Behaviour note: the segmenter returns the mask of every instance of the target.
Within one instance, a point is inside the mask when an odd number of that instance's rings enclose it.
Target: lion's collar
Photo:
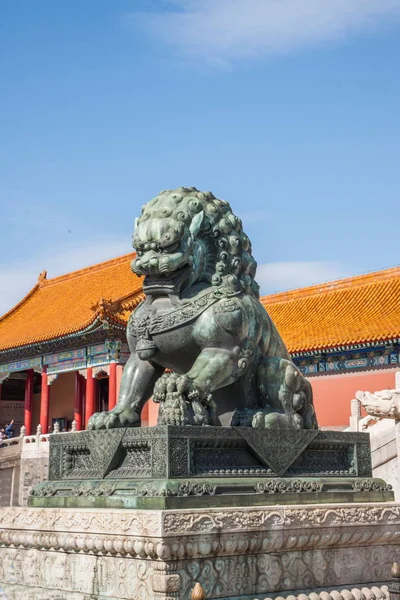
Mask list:
[[[132,315],[128,324],[128,331],[139,338],[146,339],[150,339],[154,335],[169,331],[181,326],[188,324],[192,321],[196,320],[206,309],[223,299],[235,297],[242,295],[241,292],[230,292],[224,288],[215,288],[211,290],[207,289],[186,301],[181,305],[173,308],[164,314],[158,315],[154,315],[151,307],[152,302],[147,299],[143,301]],[[140,306],[140,314],[136,316],[136,313]]]

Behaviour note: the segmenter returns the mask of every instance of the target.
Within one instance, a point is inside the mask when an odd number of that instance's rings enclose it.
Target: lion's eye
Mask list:
[[[178,249],[179,245],[179,242],[175,242],[163,248],[163,253],[171,253]]]

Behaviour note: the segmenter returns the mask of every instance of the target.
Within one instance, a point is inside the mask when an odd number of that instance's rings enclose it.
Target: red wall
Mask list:
[[[157,425],[158,412],[159,408],[159,404],[154,402],[150,399],[144,406],[141,414],[142,426],[153,426]]]
[[[319,426],[327,428],[332,427],[348,427],[351,407],[351,400],[355,398],[355,394],[358,390],[375,392],[384,389],[395,389],[395,372],[399,369],[368,371],[335,375],[331,374],[309,378],[314,394],[314,400]],[[157,425],[158,405],[150,400],[143,409],[142,418],[148,426]]]
[[[314,395],[314,401],[318,422],[320,427],[336,427],[340,426],[345,427],[349,426],[349,421],[351,404],[351,400],[355,398],[355,394],[358,390],[374,392],[384,389],[395,389],[395,372],[399,369],[390,369],[388,370],[366,371],[362,372],[333,375],[333,374],[314,377],[310,377],[309,380],[312,386]]]

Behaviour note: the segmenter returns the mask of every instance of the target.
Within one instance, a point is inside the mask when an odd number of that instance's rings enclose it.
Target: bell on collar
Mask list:
[[[136,353],[141,360],[149,360],[154,357],[155,353],[156,353],[157,349],[156,343],[152,340],[146,339],[141,339],[137,341],[136,349]]]

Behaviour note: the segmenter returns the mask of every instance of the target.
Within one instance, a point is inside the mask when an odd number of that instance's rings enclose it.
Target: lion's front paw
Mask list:
[[[262,410],[259,410],[254,413],[251,426],[254,428],[271,429],[282,428],[284,429],[289,428],[293,428],[298,430],[303,429],[303,421],[300,415],[296,414],[291,418],[286,415],[281,413]]]
[[[185,425],[192,424],[192,422],[188,403],[182,395],[176,392],[170,392],[167,396],[166,400],[161,403],[158,418],[158,425]]]
[[[191,379],[185,375],[180,375],[173,373],[165,373],[156,383],[154,389],[154,394],[153,398],[155,402],[164,402],[167,398],[168,394],[177,393],[183,396],[190,401],[199,400],[203,394],[195,387]]]
[[[174,373],[166,373],[156,383],[153,396],[154,401],[160,403],[160,408],[158,422],[159,425],[207,425],[215,424],[215,409],[210,396],[200,391],[189,377],[185,375],[178,375]]]
[[[108,412],[97,413],[93,414],[88,423],[88,429],[92,430],[120,428],[125,427],[135,427],[140,426],[140,415],[135,410],[127,408],[120,410],[118,406]]]

